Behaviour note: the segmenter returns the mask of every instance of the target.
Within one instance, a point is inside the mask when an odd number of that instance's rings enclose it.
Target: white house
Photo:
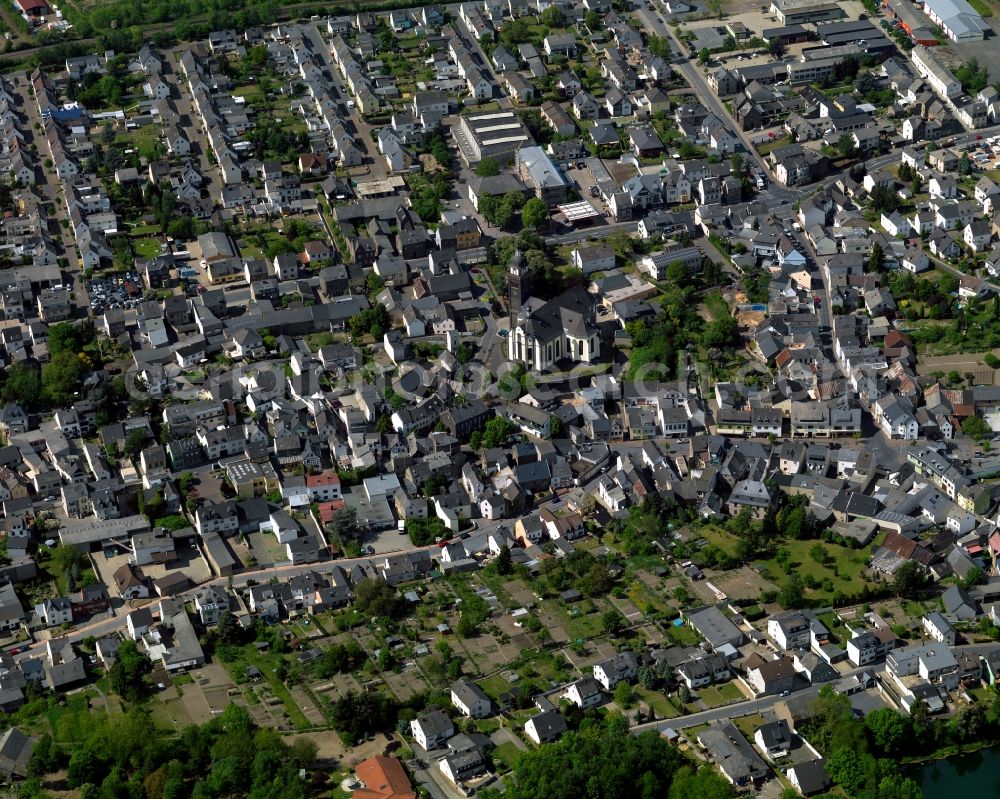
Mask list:
[[[453,706],[466,716],[472,718],[484,718],[490,716],[493,711],[493,706],[491,701],[478,685],[468,680],[459,680],[452,685],[451,694],[451,699]]]
[[[583,709],[594,707],[602,703],[603,699],[603,694],[601,687],[593,677],[585,677],[569,685],[563,695],[565,699]]]
[[[425,750],[431,750],[439,747],[455,734],[455,728],[450,718],[442,710],[435,710],[410,722],[411,733],[418,744]]]
[[[536,745],[557,740],[566,731],[567,727],[564,717],[558,711],[545,711],[529,719],[524,726],[525,733]]]
[[[957,634],[954,628],[948,620],[939,612],[933,612],[922,618],[922,626],[927,635],[934,640],[943,643],[954,646],[957,640]]]
[[[622,652],[593,666],[593,677],[606,691],[612,691],[620,682],[629,682],[636,677],[638,669],[638,662],[633,652]]]
[[[900,262],[901,267],[912,273],[917,274],[926,270],[930,267],[929,259],[922,249],[915,247],[909,247]]]

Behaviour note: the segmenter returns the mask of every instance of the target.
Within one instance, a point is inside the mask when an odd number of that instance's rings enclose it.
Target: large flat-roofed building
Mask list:
[[[533,143],[529,132],[517,113],[507,110],[492,112],[462,115],[455,133],[463,159],[472,166],[487,158],[492,158],[503,164],[513,161],[515,153],[520,149]]]
[[[950,39],[959,42],[983,40],[988,33],[992,32],[990,27],[976,10],[965,0],[924,0],[923,7],[925,12],[932,22],[936,23]]]
[[[933,50],[918,44],[911,52],[911,60],[919,73],[928,83],[934,92],[942,99],[951,99],[962,93],[961,85],[954,75],[938,58]]]
[[[715,651],[726,645],[737,647],[744,643],[745,637],[736,625],[717,608],[712,605],[686,614],[688,623],[705,639]]]
[[[936,46],[937,42],[929,18],[908,0],[882,0],[882,4],[890,16],[900,22],[902,27],[915,43],[930,46]]]
[[[847,16],[844,11],[837,2],[819,2],[815,0],[773,0],[770,9],[781,24],[786,26],[807,23],[815,23],[825,21],[841,19]]]

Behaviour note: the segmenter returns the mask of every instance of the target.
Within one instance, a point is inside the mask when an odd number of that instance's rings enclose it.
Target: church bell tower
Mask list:
[[[520,311],[523,303],[528,297],[530,293],[530,280],[525,259],[520,249],[514,251],[509,267],[508,284],[508,300],[511,332],[515,329]]]

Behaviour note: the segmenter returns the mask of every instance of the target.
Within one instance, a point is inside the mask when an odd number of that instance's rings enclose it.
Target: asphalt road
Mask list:
[[[266,582],[274,578],[288,578],[310,572],[329,573],[336,567],[347,569],[361,563],[374,563],[395,555],[402,555],[424,551],[435,553],[440,549],[435,545],[357,558],[339,559],[310,564],[294,565],[272,565],[264,568],[243,572],[233,576],[216,578],[195,587],[171,596],[191,600],[204,589],[211,586],[240,588],[252,581],[256,583]],[[62,644],[79,641],[89,636],[102,637],[123,628],[125,624],[123,615],[103,616],[92,621],[78,625],[64,635],[54,638]],[[14,656],[16,661],[44,654],[46,641],[40,641],[30,645],[28,649]],[[145,602],[135,602],[122,609],[125,615],[135,609],[154,605],[162,598],[153,597]]]
[[[602,237],[619,230],[623,230],[630,233],[638,231],[638,221],[623,221],[583,228],[571,232],[546,236],[544,241],[555,245],[580,242],[588,239]]]
[[[696,62],[692,61],[687,55],[687,49],[678,39],[673,30],[667,27],[658,13],[649,11],[647,7],[639,7],[639,14],[647,24],[647,29],[652,30],[657,36],[669,38],[674,51],[677,55],[671,61],[672,65],[681,73],[704,106],[721,120],[727,121],[727,126],[741,142],[745,151],[744,156],[767,173],[768,167],[763,158],[757,153],[749,136],[735,121],[721,100],[711,88]]]
[[[727,705],[684,716],[636,725],[631,728],[632,735],[651,730],[661,732],[667,729],[683,729],[751,714],[758,714],[773,710],[774,706],[784,698],[776,695],[772,695]],[[997,644],[975,644],[952,647],[955,652],[964,652],[981,653],[996,648]],[[878,667],[866,666],[852,669],[840,675],[838,679],[847,678],[868,671],[885,672],[885,663]],[[812,685],[792,693],[798,697],[816,697],[822,685]]]

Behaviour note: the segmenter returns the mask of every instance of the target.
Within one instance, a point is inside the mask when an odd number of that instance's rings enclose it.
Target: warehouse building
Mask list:
[[[782,25],[787,26],[798,24],[813,23],[842,19],[847,16],[837,2],[817,2],[817,0],[772,0],[770,9]]]
[[[949,38],[957,42],[980,41],[993,31],[976,10],[965,0],[926,0],[923,4],[924,11],[932,22],[936,23]]]
[[[463,115],[453,131],[463,158],[470,167],[487,158],[492,158],[503,164],[512,163],[516,152],[523,147],[534,144],[530,134],[517,113],[509,110]]]

